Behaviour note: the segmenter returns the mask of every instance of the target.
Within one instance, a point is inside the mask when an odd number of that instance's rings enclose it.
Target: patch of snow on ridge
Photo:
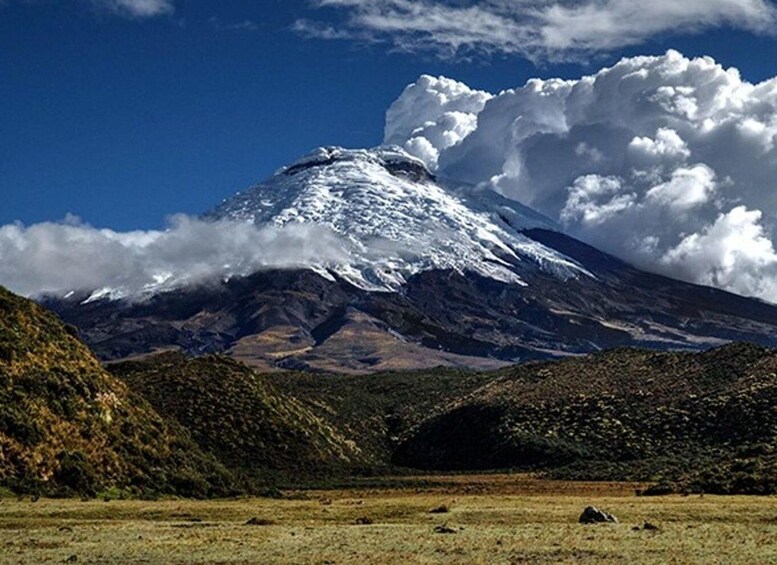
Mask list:
[[[336,147],[320,148],[278,172],[268,180],[228,199],[204,218],[212,220],[246,221],[259,227],[316,224],[330,229],[344,241],[348,256],[346,263],[322,261],[308,266],[318,271],[327,270],[364,289],[374,291],[391,291],[399,289],[413,275],[426,270],[454,270],[462,273],[471,272],[506,283],[526,284],[524,275],[538,267],[564,278],[575,277],[588,273],[572,260],[522,235],[519,230],[535,227],[551,227],[549,222],[537,214],[491,192],[486,194],[469,188],[443,188],[422,162],[398,147],[389,146],[368,150],[348,150]]]

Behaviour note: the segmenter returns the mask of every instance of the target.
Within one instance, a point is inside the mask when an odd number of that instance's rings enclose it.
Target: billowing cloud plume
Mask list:
[[[743,80],[736,69],[725,69],[709,58],[688,59],[671,50],[665,56],[631,58],[579,80],[531,80],[524,86],[486,100],[482,112],[470,107],[469,120],[476,115],[476,124],[464,138],[458,125],[434,118],[445,113],[451,99],[433,109],[434,96],[419,98],[418,93],[429,89],[430,78],[424,76],[416,86],[407,89],[395,106],[404,111],[387,113],[386,133],[395,132],[390,141],[404,145],[439,171],[441,177],[486,186],[530,206],[560,222],[572,234],[637,265],[688,280],[777,301],[777,253],[773,244],[777,231],[777,78],[756,85]],[[412,102],[421,99],[418,118],[413,121]],[[469,91],[461,84],[455,91],[466,100]]]
[[[642,43],[655,35],[667,33],[692,33],[715,27],[729,26],[759,33],[768,33],[777,19],[774,5],[768,0],[653,0],[647,3],[626,0],[315,0],[317,6],[336,8],[346,13],[346,21],[338,27],[309,20],[298,21],[295,27],[300,33],[324,39],[352,39],[390,42],[398,49],[406,51],[430,51],[442,56],[466,55],[474,52],[518,54],[533,59],[570,59]]]
[[[749,211],[743,206],[739,206],[722,215],[700,232],[686,236],[681,242],[662,257],[662,261],[675,273],[684,278],[693,278],[703,284],[731,289],[740,293],[766,297],[774,301],[777,294],[777,255],[771,240],[765,233],[760,223],[762,216],[761,211]]]
[[[492,96],[485,92],[473,90],[461,83],[443,77],[435,78],[424,74],[416,83],[408,86],[387,112],[385,136],[385,143],[401,145],[412,154],[424,160],[432,170],[436,169],[439,152],[455,145],[475,129],[478,114]]]
[[[232,276],[248,275],[260,269],[284,268],[345,262],[348,256],[343,243],[332,231],[312,224],[291,224],[287,226],[258,228],[246,222],[208,222],[185,216],[175,216],[167,230],[154,231],[118,232],[106,229],[96,229],[72,218],[60,223],[44,223],[28,226],[13,224],[0,227],[0,283],[18,293],[28,295],[44,293],[61,294],[76,290],[98,290],[96,295],[127,296],[141,296],[147,291],[174,288],[185,284],[206,282]]]

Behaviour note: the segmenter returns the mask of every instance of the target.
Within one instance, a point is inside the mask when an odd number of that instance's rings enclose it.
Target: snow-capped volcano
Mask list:
[[[426,270],[454,270],[460,273],[474,273],[503,282],[526,285],[525,274],[539,268],[564,279],[590,275],[573,260],[523,235],[520,230],[535,228],[553,228],[550,221],[515,202],[505,199],[490,191],[483,193],[471,188],[444,186],[429,172],[423,162],[397,147],[382,147],[370,150],[348,150],[336,147],[318,149],[278,172],[268,180],[230,198],[204,217],[210,220],[247,221],[259,227],[283,227],[293,224],[313,224],[332,230],[343,242],[348,255],[345,262],[320,261],[306,266],[325,276],[337,275],[365,290],[397,290],[413,275]]]
[[[103,359],[118,359],[172,347],[194,354],[219,351],[260,367],[366,372],[395,369],[446,366],[490,368],[522,360],[574,355],[617,346],[635,346],[659,349],[701,349],[738,339],[777,346],[777,309],[772,305],[640,271],[567,235],[542,216],[493,192],[439,180],[421,162],[393,146],[370,150],[320,149],[276,173],[271,179],[234,196],[203,217],[159,233],[136,249],[164,256],[165,279],[123,296],[112,289],[134,288],[119,281],[106,292],[81,293],[45,300],[47,305],[76,327]],[[146,274],[159,275],[158,263],[151,262]]]

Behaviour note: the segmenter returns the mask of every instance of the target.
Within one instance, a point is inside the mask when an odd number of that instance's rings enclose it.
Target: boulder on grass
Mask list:
[[[618,519],[613,515],[608,513],[593,506],[589,506],[584,510],[579,519],[579,523],[584,524],[607,523],[618,523]]]

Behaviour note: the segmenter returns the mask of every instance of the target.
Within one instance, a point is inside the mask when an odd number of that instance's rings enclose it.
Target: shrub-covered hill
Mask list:
[[[140,359],[110,365],[109,370],[152,404],[160,414],[188,429],[199,446],[244,478],[262,478],[286,484],[317,484],[323,479],[399,471],[390,461],[400,436],[440,407],[477,389],[499,376],[494,374],[451,369],[352,375],[298,372],[259,373],[240,362],[218,355],[189,358],[179,353],[168,352]]]
[[[0,288],[0,485],[15,491],[57,495],[91,494],[110,489],[123,489],[137,495],[174,494],[189,496],[215,496],[236,492],[230,472],[212,458],[203,454],[182,429],[166,422],[142,399],[105,371],[91,353],[75,336],[75,332],[39,306]]]
[[[268,482],[314,484],[329,478],[409,469],[461,471],[511,469],[539,471],[558,478],[674,482],[680,487],[711,492],[777,493],[777,353],[758,346],[737,344],[702,353],[663,353],[624,349],[556,362],[531,363],[485,373],[447,369],[354,376],[295,372],[261,374],[238,362],[218,355],[191,359],[173,352],[113,365],[109,375],[68,327],[39,306],[0,289],[0,487],[50,494],[93,494],[106,489],[125,489],[137,495],[216,496],[263,489]]]
[[[437,368],[429,370],[374,373],[369,375],[320,374],[301,372],[268,374],[263,376],[283,393],[299,399],[305,406],[357,444],[364,455],[363,464],[371,467],[365,471],[379,472],[391,468],[391,458],[400,438],[415,426],[450,403],[473,392],[500,376],[496,373],[446,368]]]
[[[669,481],[708,492],[777,492],[777,354],[757,346],[736,344],[703,353],[659,353],[625,349],[560,362],[525,365],[499,371],[500,377],[470,395],[450,403],[405,435],[393,458],[397,464],[429,470],[478,470],[504,468],[543,470],[562,478]]]
[[[399,472],[403,469],[431,471],[531,470],[566,479],[664,481],[686,488],[715,492],[777,493],[777,354],[758,346],[735,344],[704,353],[662,353],[625,349],[557,362],[535,363],[484,373],[446,369],[354,376],[295,372],[258,374],[238,362],[214,355],[190,360],[180,354],[162,354],[144,360],[113,365],[112,371],[151,402],[160,413],[188,429],[200,447],[245,478],[272,478],[288,483],[317,484],[320,478],[345,478],[354,474]]]
[[[141,360],[120,363],[110,366],[111,371],[131,388],[149,401],[159,413],[186,428],[202,450],[212,454],[227,467],[250,480],[323,476],[359,465],[364,459],[361,449],[347,439],[327,420],[318,416],[291,395],[279,392],[268,380],[267,375],[261,375],[241,363],[223,356],[212,355],[191,359],[179,353],[164,353]]]

